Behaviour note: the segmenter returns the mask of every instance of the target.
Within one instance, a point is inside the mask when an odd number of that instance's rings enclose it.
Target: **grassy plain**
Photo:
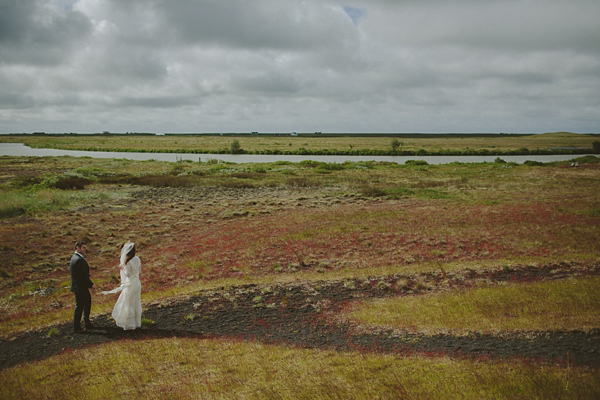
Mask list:
[[[302,349],[218,340],[165,339],[147,342],[121,341],[114,344],[69,352],[38,363],[0,372],[0,398],[72,399],[105,399],[135,396],[150,399],[434,399],[592,399],[599,394],[600,377],[596,371],[583,368],[548,366],[542,367],[526,362],[497,362],[452,360],[448,358],[396,357],[387,355],[351,353]]]
[[[103,135],[0,135],[0,142],[20,142],[32,147],[78,150],[167,152],[193,152],[204,153],[229,152],[232,140],[237,140],[242,150],[249,153],[290,153],[295,154],[303,151],[317,153],[359,151],[368,155],[370,151],[379,152],[392,152],[392,140],[398,140],[397,151],[402,152],[454,153],[487,151],[493,153],[513,152],[525,149],[529,151],[583,148],[592,149],[594,142],[600,141],[599,135],[579,134],[561,132],[535,135],[502,135],[484,136],[434,135],[419,137],[418,135],[402,136],[333,135],[291,136],[203,135]]]
[[[582,159],[577,169],[564,162],[535,167],[508,163],[430,165],[403,165],[369,162],[337,164],[304,163],[242,164],[138,161],[63,157],[0,157],[0,333],[4,336],[68,321],[72,316],[72,295],[69,291],[68,263],[75,240],[87,240],[95,289],[93,314],[110,312],[113,300],[95,294],[116,286],[119,248],[128,239],[136,241],[143,264],[143,302],[169,300],[206,288],[253,283],[324,281],[359,276],[466,270],[570,262],[593,264],[600,259],[600,166],[597,158]],[[83,350],[0,371],[1,397],[41,397],[83,391],[92,399],[125,392],[151,398],[378,398],[450,398],[593,398],[598,395],[599,371],[569,366],[537,366],[524,362],[463,361],[445,358],[399,357],[298,349],[222,340],[202,341],[167,339],[117,343]],[[416,301],[435,301],[436,306],[460,303],[468,308],[488,298],[507,302],[506,287],[493,287]],[[591,301],[589,315],[597,315],[597,278],[574,285],[568,280],[562,291],[577,301]],[[507,295],[516,301],[539,304],[544,313],[555,304],[546,292],[515,291]],[[568,329],[600,328],[596,318],[574,319]],[[427,332],[447,323],[425,314],[418,329]],[[83,376],[73,359],[82,359],[95,372]],[[577,303],[560,306],[565,314],[577,314]],[[475,321],[468,321],[457,330],[481,330]],[[524,321],[500,329],[531,329]],[[399,313],[386,303],[382,315]],[[500,320],[505,310],[486,309]],[[412,329],[416,322],[401,323],[398,329]],[[591,296],[575,296],[584,285]],[[414,307],[431,308],[433,303],[423,303]],[[544,329],[564,329],[549,323]],[[382,391],[369,392],[372,383]]]
[[[436,293],[425,296],[380,299],[364,304],[357,304],[354,311],[349,309],[350,316],[370,325],[403,328],[410,327],[414,330],[431,334],[450,332],[457,334],[467,334],[474,331],[480,331],[500,333],[506,331],[583,330],[596,328],[600,319],[600,277],[585,278],[530,284],[512,284],[501,287],[494,286],[446,293]]]

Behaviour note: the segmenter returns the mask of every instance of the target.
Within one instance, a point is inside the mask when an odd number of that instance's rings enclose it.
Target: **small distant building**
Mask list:
[[[289,135],[292,136],[298,136],[298,133],[297,132],[293,132]]]

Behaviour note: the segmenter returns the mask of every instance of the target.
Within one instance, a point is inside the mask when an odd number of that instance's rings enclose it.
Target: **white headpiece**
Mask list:
[[[135,244],[134,242],[126,242],[123,246],[122,250],[121,251],[120,264],[124,266],[127,254],[134,248]]]

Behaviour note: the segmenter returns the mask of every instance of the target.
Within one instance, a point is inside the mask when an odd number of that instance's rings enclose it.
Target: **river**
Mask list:
[[[195,154],[118,152],[84,151],[37,148],[32,148],[20,143],[0,143],[0,156],[34,156],[38,157],[53,156],[62,156],[143,160],[153,160],[173,162],[181,160],[201,161],[205,162],[212,159],[236,163],[266,163],[279,161],[300,162],[306,160],[310,160],[331,163],[342,163],[348,161],[356,162],[363,161],[384,161],[402,164],[409,160],[423,160],[430,164],[446,164],[454,162],[471,163],[492,162],[498,157],[508,162],[515,162],[521,164],[528,160],[542,162],[565,161],[580,157],[584,155],[505,155],[499,156],[495,155],[487,156],[337,156],[299,155],[257,155],[205,154]]]

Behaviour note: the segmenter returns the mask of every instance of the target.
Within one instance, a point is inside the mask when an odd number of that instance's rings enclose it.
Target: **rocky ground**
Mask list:
[[[564,363],[600,367],[600,330],[559,332],[509,332],[501,334],[489,334],[477,333],[461,336],[443,334],[433,335],[395,331],[387,329],[366,329],[337,317],[341,311],[353,300],[402,295],[418,295],[424,292],[471,286],[483,280],[487,282],[516,281],[523,282],[565,278],[571,276],[600,275],[600,265],[556,264],[542,267],[525,266],[486,271],[468,270],[456,275],[430,274],[403,276],[398,275],[305,283],[296,283],[266,286],[252,285],[223,288],[200,292],[193,296],[161,303],[145,304],[143,318],[153,321],[134,331],[124,331],[116,327],[108,315],[94,316],[93,321],[96,327],[82,334],[73,334],[71,324],[63,324],[25,333],[6,339],[1,339],[0,369],[48,357],[75,349],[124,339],[139,340],[168,337],[219,338],[233,338],[302,347],[389,353],[398,355],[417,354],[463,358],[488,359],[520,358],[542,363]]]

